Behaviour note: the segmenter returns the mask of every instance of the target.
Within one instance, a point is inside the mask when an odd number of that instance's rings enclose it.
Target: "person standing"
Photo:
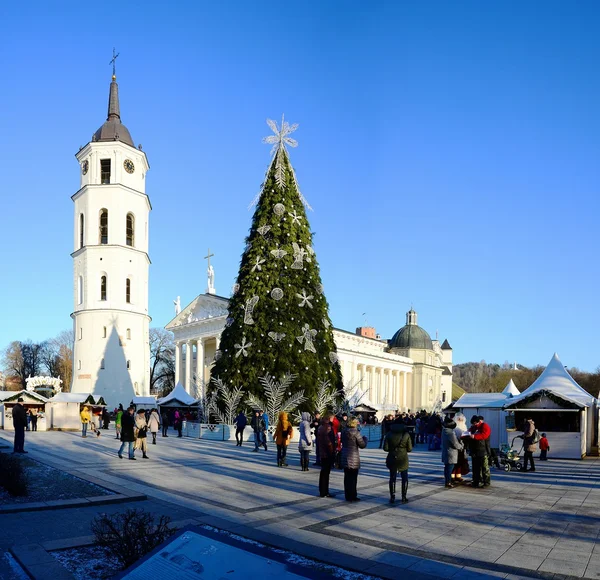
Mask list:
[[[255,413],[251,421],[251,426],[253,430],[254,436],[254,443],[255,447],[252,451],[257,453],[262,440],[262,434],[264,430],[264,420],[262,416],[260,410],[255,410]]]
[[[168,428],[170,423],[169,419],[169,415],[166,408],[162,412],[161,416],[162,424],[162,437],[168,437]]]
[[[334,497],[329,491],[329,482],[331,469],[334,463],[336,451],[336,439],[334,434],[332,425],[333,413],[327,413],[322,419],[316,435],[316,448],[319,455],[321,469],[319,479],[319,493],[320,497]]]
[[[160,426],[160,418],[157,409],[153,409],[150,414],[148,421],[148,428],[152,435],[152,444],[156,444],[156,438],[159,426]]]
[[[264,428],[261,434],[261,438],[265,451],[267,451],[267,435],[269,427],[269,418],[267,413],[264,413],[261,409],[260,414],[261,418],[262,417],[264,425]]]
[[[288,465],[286,460],[287,448],[288,445],[293,433],[293,428],[288,419],[288,414],[285,412],[279,412],[278,421],[274,435],[274,437],[277,447],[277,463],[278,467],[287,467]]]
[[[84,406],[83,410],[81,411],[80,415],[82,426],[82,437],[85,438],[87,437],[87,433],[88,425],[90,422],[91,418],[90,411],[88,406]]]
[[[176,431],[177,429],[178,434],[178,438],[182,438],[182,433],[183,415],[181,411],[177,410],[175,410],[174,419],[174,427]]]
[[[120,440],[122,422],[123,410],[122,404],[119,404],[119,407],[116,413],[115,418],[115,422],[116,438]]]
[[[464,445],[457,437],[455,432],[456,426],[456,422],[448,416],[444,420],[441,438],[441,446],[442,450],[441,459],[444,466],[444,479],[446,488],[453,488],[452,481],[452,474],[459,459],[459,452],[464,450]]]
[[[135,443],[135,449],[141,449],[143,454],[143,458],[149,458],[147,454],[147,437],[148,425],[146,419],[146,414],[144,408],[137,411],[135,418],[135,428],[134,432],[136,440]]]
[[[542,436],[539,443],[540,451],[540,460],[545,461],[547,460],[547,454],[550,449],[549,442],[547,438],[547,434],[542,432]]]
[[[320,466],[319,441],[317,435],[321,422],[321,413],[317,410],[315,413],[314,418],[311,424],[311,427],[313,438],[315,441],[315,461],[312,466]]]
[[[352,502],[361,501],[357,496],[357,482],[360,463],[359,449],[365,448],[367,444],[367,438],[360,435],[357,428],[359,421],[355,418],[350,418],[347,423],[347,428],[343,430],[341,438],[342,442],[342,451],[341,460],[344,471],[344,489],[346,501]]]
[[[240,412],[234,420],[234,424],[236,427],[235,438],[236,436],[236,445],[241,447],[243,443],[243,439],[244,431],[247,425],[247,418],[244,412],[240,410]]]
[[[409,462],[408,453],[413,450],[412,438],[410,436],[402,419],[400,418],[393,421],[386,436],[383,446],[383,450],[387,452],[386,465],[390,473],[389,481],[390,503],[395,503],[397,475],[400,471],[402,488],[401,491],[402,503],[407,503],[408,475]]]
[[[523,434],[524,446],[524,459],[523,470],[535,472],[533,453],[537,451],[536,431],[534,422],[530,416],[526,420]],[[528,470],[528,463],[531,466]]]
[[[299,428],[300,437],[298,447],[300,454],[301,471],[309,471],[309,465],[310,451],[312,447],[311,422],[311,418],[309,412],[301,412],[301,420]]]
[[[121,441],[122,441],[121,446],[118,452],[118,456],[122,459],[123,457],[122,453],[127,443],[128,447],[129,460],[135,460],[134,453],[135,434],[134,431],[135,428],[134,407],[130,406],[127,411],[123,413],[122,418]]]
[[[393,420],[392,416],[385,415],[380,425],[381,429],[380,440],[379,445],[379,449],[382,449],[383,443],[386,436]]]
[[[25,431],[27,424],[27,414],[23,405],[22,406],[23,398],[19,396],[17,404],[16,403],[12,410],[12,416],[14,431],[14,447],[13,453],[29,453],[24,450],[25,435]]]
[[[472,461],[473,480],[471,486],[477,488],[481,485],[486,486],[491,485],[491,473],[489,465],[489,441],[491,433],[491,428],[484,422],[483,417],[474,415],[471,420],[470,437],[470,446]]]
[[[109,429],[110,417],[108,410],[107,410],[105,406],[102,411],[102,428],[103,430],[107,430]]]
[[[31,417],[31,430],[33,431],[37,431],[38,412],[36,408],[31,408],[29,412]]]
[[[457,439],[463,443],[463,449],[458,451],[458,461],[452,473],[454,483],[459,484],[463,483],[463,475],[469,474],[469,463],[466,454],[465,441],[468,441],[462,437],[467,433],[468,435],[468,429],[466,423],[466,418],[463,413],[457,413],[454,417],[454,421],[456,424],[454,431]]]

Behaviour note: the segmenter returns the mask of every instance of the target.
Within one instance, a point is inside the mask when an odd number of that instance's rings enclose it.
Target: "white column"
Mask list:
[[[198,391],[199,395],[203,398],[205,397],[204,372],[204,339],[198,339],[197,344],[196,374],[196,378]]]
[[[220,347],[220,341],[221,335],[217,335],[215,338],[215,353]]]
[[[180,342],[177,341],[175,351],[175,384],[177,385],[181,378],[180,374],[181,366],[181,352],[182,346]]]
[[[192,368],[193,348],[192,341],[188,340],[186,344],[186,353],[185,376],[185,380],[184,387],[189,394],[191,391]]]
[[[402,372],[402,400],[403,410],[407,412],[407,374],[406,372]]]
[[[370,384],[369,395],[369,399],[370,399],[372,403],[376,394],[375,391],[375,369],[372,365],[370,368],[369,379]]]

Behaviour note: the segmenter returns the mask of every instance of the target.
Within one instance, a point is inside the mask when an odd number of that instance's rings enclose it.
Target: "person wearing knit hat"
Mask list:
[[[442,454],[441,458],[444,465],[444,471],[445,487],[452,488],[452,473],[458,461],[458,453],[464,449],[463,443],[457,439],[455,432],[456,424],[452,417],[447,416],[444,421],[441,439]]]

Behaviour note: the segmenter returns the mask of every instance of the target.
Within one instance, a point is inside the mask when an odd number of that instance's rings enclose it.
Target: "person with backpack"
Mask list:
[[[524,441],[524,459],[523,470],[535,472],[533,453],[537,451],[537,444],[540,438],[539,433],[535,427],[534,422],[530,416],[526,421],[522,437]],[[528,470],[528,462],[531,466]]]
[[[386,458],[386,466],[390,473],[389,481],[390,503],[394,504],[395,500],[397,475],[399,471],[401,475],[401,485],[402,503],[407,503],[408,473],[409,462],[408,453],[412,451],[413,447],[412,440],[406,429],[404,422],[401,417],[393,421],[386,436],[383,446],[383,450],[389,453]]]

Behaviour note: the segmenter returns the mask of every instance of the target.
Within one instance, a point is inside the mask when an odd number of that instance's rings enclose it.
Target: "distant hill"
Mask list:
[[[465,391],[470,393],[485,392],[501,392],[507,385],[511,378],[519,390],[522,391],[529,387],[541,374],[545,367],[541,366],[530,368],[517,364],[517,370],[513,370],[513,365],[507,362],[502,365],[481,361],[464,363],[453,365],[453,382]],[[592,373],[583,372],[576,368],[566,369],[581,387],[597,398],[600,391],[600,372]]]

